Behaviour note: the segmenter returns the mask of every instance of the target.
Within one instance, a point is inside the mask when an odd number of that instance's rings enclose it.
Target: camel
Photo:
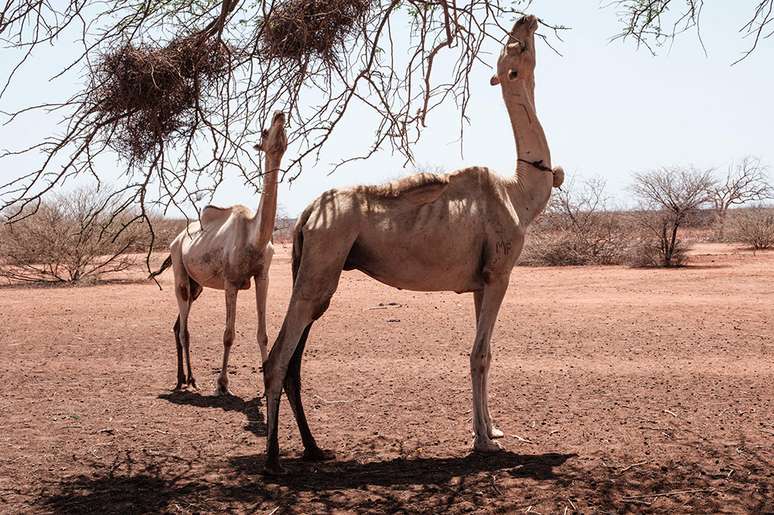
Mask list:
[[[565,175],[560,167],[552,169],[549,148],[534,106],[535,32],[539,20],[527,15],[515,23],[499,57],[491,85],[500,85],[518,149],[516,177],[503,178],[486,168],[470,167],[446,175],[420,174],[382,185],[328,191],[309,204],[295,225],[292,259],[293,291],[284,322],[264,367],[268,431],[265,470],[267,474],[280,474],[278,435],[279,404],[283,386],[295,417],[304,446],[304,460],[333,459],[333,453],[320,449],[311,433],[302,407],[300,373],[302,355],[313,322],[324,314],[336,289],[342,270],[358,270],[387,285],[407,290],[473,292],[477,331],[470,359],[473,397],[474,450],[488,453],[502,449],[494,439],[504,436],[494,425],[488,409],[488,373],[491,360],[490,341],[500,305],[506,292],[512,270],[523,247],[526,229],[548,202],[552,187],[560,187]]]
[[[221,373],[218,378],[216,394],[229,396],[228,361],[235,334],[236,303],[238,291],[249,289],[251,277],[255,283],[258,324],[257,338],[262,360],[267,360],[266,305],[269,278],[268,273],[274,252],[272,240],[277,204],[277,178],[282,157],[287,147],[287,138],[284,127],[286,115],[275,111],[269,130],[262,130],[262,141],[253,148],[265,152],[265,172],[261,198],[256,214],[242,204],[224,208],[208,205],[201,212],[199,222],[194,222],[181,232],[170,245],[171,253],[159,270],[150,275],[155,277],[171,265],[174,273],[175,289],[179,312],[174,328],[177,352],[177,390],[186,386],[197,388],[191,366],[188,322],[191,306],[205,287],[225,291],[226,309],[226,325],[223,338],[224,349]],[[187,369],[187,378],[183,368],[183,348]]]

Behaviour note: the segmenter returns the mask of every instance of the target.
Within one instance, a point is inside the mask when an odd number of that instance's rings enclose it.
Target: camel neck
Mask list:
[[[530,90],[530,85],[534,89],[534,82],[519,81],[514,84],[503,85],[502,90],[503,97],[509,116],[517,149],[516,181],[510,191],[511,197],[521,222],[527,225],[543,210],[549,199],[553,182],[553,175],[547,171],[551,166],[551,157],[546,137],[537,115],[534,103],[534,90]]]
[[[279,156],[267,153],[264,160],[265,166],[265,171],[263,179],[263,187],[258,207],[254,219],[253,234],[251,240],[255,242],[258,247],[262,247],[270,242],[274,228],[277,208],[277,198],[278,176],[281,160],[281,154]]]

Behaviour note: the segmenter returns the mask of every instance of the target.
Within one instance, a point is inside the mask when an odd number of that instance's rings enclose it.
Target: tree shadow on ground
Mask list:
[[[230,459],[231,466],[240,473],[250,476],[261,475],[264,482],[280,484],[299,490],[309,489],[320,490],[347,488],[358,488],[368,485],[389,486],[448,482],[451,478],[475,473],[505,471],[512,477],[527,477],[539,480],[557,479],[553,469],[564,464],[567,460],[578,455],[550,453],[538,455],[523,455],[510,452],[502,452],[490,455],[472,454],[462,457],[434,458],[397,458],[392,460],[367,462],[351,461],[334,461],[318,463],[309,463],[297,458],[287,458],[282,461],[287,473],[280,476],[262,476],[264,458],[253,456],[241,456]]]
[[[39,493],[33,505],[55,513],[199,512],[233,510],[236,505],[242,511],[261,511],[280,506],[284,511],[315,512],[361,511],[378,512],[412,511],[432,506],[453,507],[471,495],[483,495],[479,490],[492,488],[491,478],[493,474],[544,481],[557,479],[553,469],[574,456],[561,454],[523,455],[504,453],[493,456],[472,455],[458,458],[415,458],[363,463],[353,461],[313,464],[294,459],[284,460],[291,473],[275,479],[261,475],[263,459],[252,456],[237,457],[213,467],[200,457],[185,459],[170,454],[127,451],[118,455],[112,465],[93,464],[94,474],[70,477]]]
[[[159,395],[158,398],[179,405],[186,405],[204,408],[216,408],[228,412],[232,411],[244,413],[246,420],[244,429],[260,437],[264,437],[268,434],[264,415],[261,409],[262,405],[261,397],[256,397],[251,400],[246,401],[237,396],[231,395],[218,396],[214,395],[203,395],[197,392],[189,391],[173,391],[169,393]]]
[[[542,513],[566,513],[628,512],[768,513],[774,506],[771,501],[771,470],[753,455],[733,465],[739,473],[720,477],[707,474],[705,462],[671,461],[661,464],[644,462],[636,467],[614,467],[600,463],[609,456],[585,456],[574,460],[575,455],[554,453],[523,455],[508,452],[487,456],[401,458],[383,461],[360,462],[356,460],[308,463],[286,456],[283,461],[289,473],[276,478],[262,475],[262,456],[239,456],[223,459],[198,453],[185,457],[149,450],[120,451],[111,463],[89,463],[89,472],[55,481],[32,493],[32,508],[55,513],[221,512],[225,511],[295,513],[366,512],[370,513],[461,512],[480,510],[506,512],[533,510]]]

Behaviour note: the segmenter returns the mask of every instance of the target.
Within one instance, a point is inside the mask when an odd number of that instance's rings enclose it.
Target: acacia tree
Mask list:
[[[277,109],[289,113],[290,143],[296,151],[283,172],[291,180],[312,163],[355,104],[375,114],[373,144],[343,157],[339,164],[368,157],[385,146],[411,161],[412,149],[433,110],[446,101],[456,103],[461,121],[465,120],[470,96],[469,78],[485,40],[502,38],[522,2],[479,0],[461,3],[431,0],[388,1],[330,0],[323,12],[320,3],[307,0],[262,1],[204,0],[195,2],[74,0],[58,3],[41,0],[7,2],[0,16],[0,37],[17,50],[18,61],[4,85],[3,94],[35,50],[69,35],[79,38],[84,51],[62,66],[62,74],[76,68],[84,69],[88,79],[82,91],[70,98],[42,103],[11,113],[8,121],[13,124],[31,110],[55,110],[66,122],[64,132],[25,149],[12,150],[0,156],[7,161],[24,153],[40,157],[40,165],[0,186],[1,199],[17,208],[8,215],[12,221],[39,206],[40,197],[74,175],[101,176],[99,156],[118,152],[128,178],[115,194],[131,194],[147,222],[146,207],[151,201],[167,206],[212,196],[228,166],[241,171],[246,182],[255,184],[261,163],[255,159],[250,145],[262,123]],[[397,25],[409,24],[409,40],[393,37]],[[443,58],[444,67],[434,65]]]
[[[768,168],[762,164],[760,159],[748,156],[737,163],[733,163],[729,166],[725,177],[714,183],[709,192],[717,218],[717,236],[721,241],[724,237],[728,210],[733,206],[740,206],[752,202],[761,202],[774,198],[774,189],[769,182],[768,173]]]
[[[647,211],[641,218],[641,225],[656,238],[660,264],[668,267],[681,264],[680,241],[678,237],[678,231],[699,208],[710,200],[709,192],[714,183],[713,170],[699,170],[692,167],[666,167],[655,170],[636,174],[632,190]]]
[[[288,112],[292,154],[282,175],[290,181],[314,162],[356,105],[372,114],[372,143],[333,164],[334,168],[386,148],[412,162],[412,149],[427,124],[432,111],[444,103],[457,106],[462,141],[470,95],[470,72],[482,61],[481,52],[488,40],[501,40],[514,17],[531,4],[529,0],[472,0],[465,2],[437,0],[200,0],[191,3],[163,0],[19,0],[0,3],[0,35],[11,71],[0,84],[0,102],[38,50],[63,40],[76,40],[81,47],[51,80],[53,85],[79,74],[85,77],[82,89],[69,98],[36,99],[28,106],[13,109],[5,121],[13,127],[32,111],[51,111],[62,119],[62,132],[20,149],[10,149],[0,155],[0,165],[6,170],[16,168],[21,156],[38,160],[0,186],[0,208],[12,206],[8,216],[12,222],[35,211],[44,196],[72,177],[91,176],[99,180],[118,154],[123,175],[113,192],[126,197],[152,232],[148,207],[174,208],[180,211],[212,196],[229,168],[240,172],[245,182],[258,188],[261,165],[250,150],[257,131],[276,109]],[[671,7],[686,4],[688,21],[698,26],[701,3],[693,0],[614,1],[626,29],[621,33],[642,42],[670,37],[662,28],[662,18]],[[748,29],[760,28],[755,38],[766,37],[771,1],[759,1]],[[543,23],[542,38],[564,27]],[[396,36],[396,28],[409,26],[408,35]]]

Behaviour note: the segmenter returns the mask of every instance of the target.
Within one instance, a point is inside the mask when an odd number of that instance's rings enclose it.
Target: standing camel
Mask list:
[[[518,149],[516,177],[503,178],[485,168],[471,167],[446,175],[420,174],[380,186],[363,186],[324,193],[303,212],[295,226],[292,263],[294,284],[290,304],[279,335],[264,366],[268,427],[266,473],[279,474],[278,413],[283,385],[299,428],[305,449],[304,458],[312,461],[333,458],[333,454],[319,448],[309,429],[300,397],[300,364],[312,323],[325,313],[343,270],[356,269],[387,285],[407,290],[473,292],[477,324],[475,340],[470,358],[473,398],[474,450],[491,453],[502,448],[494,439],[504,435],[494,426],[487,406],[487,377],[491,359],[490,340],[498,312],[508,286],[510,274],[521,251],[527,227],[545,207],[553,187],[560,187],[565,173],[559,168],[552,169],[548,144],[536,114],[534,102],[535,32],[538,22],[534,16],[525,16],[515,24],[499,57],[492,85],[500,84]]]
[[[217,383],[217,395],[231,394],[228,388],[228,360],[235,333],[236,304],[238,291],[249,289],[251,277],[255,281],[258,323],[257,338],[262,360],[267,360],[266,305],[268,285],[268,272],[273,256],[272,235],[276,218],[278,173],[282,157],[287,147],[287,138],[284,127],[285,115],[275,111],[269,130],[262,130],[262,140],[255,148],[265,153],[265,172],[261,198],[256,214],[242,204],[224,208],[209,205],[202,210],[199,222],[195,222],[180,233],[170,245],[171,253],[153,277],[159,274],[171,265],[174,271],[175,289],[179,312],[174,328],[177,352],[177,390],[185,385],[197,388],[191,366],[188,318],[192,304],[206,287],[225,291],[226,309],[226,325],[223,338],[224,348],[222,367]],[[188,373],[187,379],[183,369],[183,348]]]

